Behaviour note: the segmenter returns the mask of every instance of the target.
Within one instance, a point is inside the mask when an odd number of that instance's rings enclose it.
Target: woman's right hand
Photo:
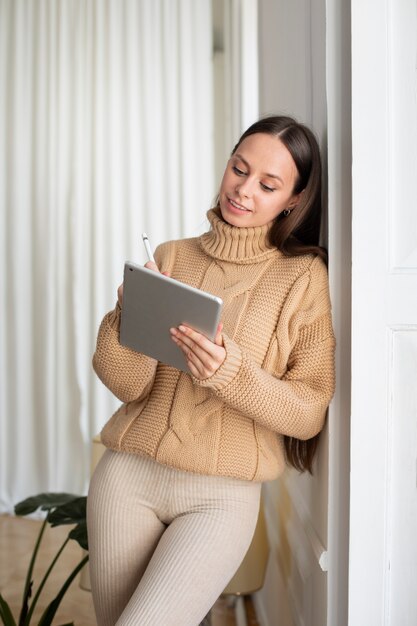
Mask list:
[[[154,263],[150,261],[149,261],[143,266],[146,268],[154,271],[159,272],[159,270],[158,266]]]
[[[161,272],[156,264],[150,261],[149,261],[145,264],[145,268],[161,273],[165,276],[169,277],[171,275],[167,272]]]
[[[118,288],[117,293],[119,306],[122,307],[123,301],[123,282]],[[148,261],[145,265],[146,268],[154,271],[159,272],[158,266],[155,263]],[[170,276],[168,272],[162,272],[162,274],[168,277]]]

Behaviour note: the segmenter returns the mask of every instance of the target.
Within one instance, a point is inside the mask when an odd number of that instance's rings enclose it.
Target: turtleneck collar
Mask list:
[[[269,229],[268,225],[246,228],[233,226],[224,221],[220,213],[220,209],[216,207],[207,211],[207,217],[211,225],[211,230],[200,237],[200,243],[205,252],[210,256],[220,260],[243,264],[258,263],[266,260],[276,254],[280,254],[276,247],[270,245],[267,235]]]

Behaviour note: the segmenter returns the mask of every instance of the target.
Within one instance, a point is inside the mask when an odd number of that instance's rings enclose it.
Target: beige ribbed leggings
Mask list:
[[[250,544],[257,521],[261,484],[224,477],[200,475],[181,471],[162,465],[147,457],[106,450],[92,477],[87,503],[87,514],[91,584],[98,626],[165,626],[196,626],[204,618],[239,566]]]

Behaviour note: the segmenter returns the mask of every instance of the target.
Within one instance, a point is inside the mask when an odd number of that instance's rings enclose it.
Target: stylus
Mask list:
[[[156,264],[148,238],[146,234],[147,233],[142,233],[142,237],[143,241],[149,261]]]

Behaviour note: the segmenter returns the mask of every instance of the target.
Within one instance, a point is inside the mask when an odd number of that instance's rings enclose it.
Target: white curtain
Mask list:
[[[85,492],[89,475],[90,443],[118,403],[92,374],[91,359],[100,318],[114,305],[125,259],[144,262],[139,233],[146,230],[154,246],[166,239],[197,235],[206,228],[205,214],[216,192],[213,174],[212,32],[211,0],[0,0],[0,308],[0,511],[11,511],[14,503],[40,491],[64,490],[79,493]]]

